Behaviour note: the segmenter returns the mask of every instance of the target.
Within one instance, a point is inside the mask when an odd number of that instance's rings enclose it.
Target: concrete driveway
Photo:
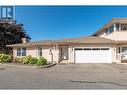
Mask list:
[[[26,68],[20,67],[12,67],[8,66],[4,69],[0,69],[0,89],[127,89],[127,65],[123,64],[70,64],[66,65],[57,65],[49,68],[41,69]],[[1,68],[3,68],[1,64],[0,67]]]

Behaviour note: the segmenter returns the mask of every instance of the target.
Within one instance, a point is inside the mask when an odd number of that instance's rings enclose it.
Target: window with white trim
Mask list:
[[[26,56],[26,48],[22,47],[24,48],[17,48],[17,56]]]
[[[38,47],[38,56],[42,56],[42,47]]]

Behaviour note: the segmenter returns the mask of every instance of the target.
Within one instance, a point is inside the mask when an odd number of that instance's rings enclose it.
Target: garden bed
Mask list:
[[[14,58],[10,55],[4,54],[0,54],[0,63],[7,66],[18,66],[27,67],[31,67],[32,66],[34,68],[46,68],[54,66],[56,63],[49,63],[48,64],[47,59],[44,59],[46,58],[39,56],[41,57],[33,57],[30,55],[19,58]]]

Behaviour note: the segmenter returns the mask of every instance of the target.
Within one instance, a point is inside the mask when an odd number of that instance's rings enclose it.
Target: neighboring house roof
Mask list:
[[[121,24],[126,23],[127,23],[127,18],[114,18],[106,24],[96,32],[93,34],[91,35],[94,36],[101,32],[105,29],[111,26],[112,25],[114,24],[112,23],[123,23]]]
[[[38,41],[26,43],[17,44],[7,45],[7,47],[11,47],[24,46],[32,46],[41,45],[45,45],[60,44],[70,44],[68,43],[72,44],[71,43],[79,44],[77,43],[82,44],[91,44],[95,43],[100,44],[109,44],[116,43],[116,41],[105,38],[100,37],[90,36],[91,37],[86,37],[72,38],[63,39],[57,40],[48,40]]]

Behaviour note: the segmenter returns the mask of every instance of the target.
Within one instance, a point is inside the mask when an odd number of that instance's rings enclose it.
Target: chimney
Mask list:
[[[22,43],[26,43],[30,41],[29,40],[25,38],[22,38]]]

